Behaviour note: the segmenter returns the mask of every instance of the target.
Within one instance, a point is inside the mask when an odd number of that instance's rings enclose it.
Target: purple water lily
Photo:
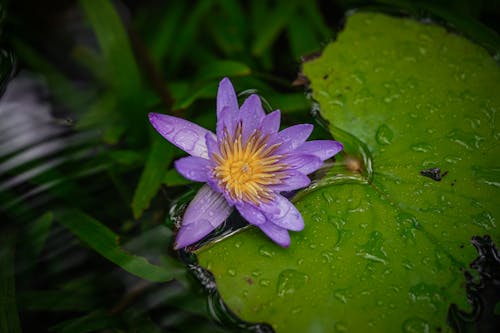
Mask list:
[[[299,231],[305,226],[300,213],[289,200],[282,196],[280,192],[291,191],[308,186],[311,180],[306,176],[320,168],[324,161],[342,150],[343,146],[339,142],[328,140],[305,141],[312,132],[313,126],[309,124],[300,124],[279,131],[280,121],[280,111],[276,110],[266,115],[262,107],[260,98],[256,95],[249,96],[240,108],[233,86],[228,78],[224,78],[220,83],[217,96],[217,115],[216,134],[184,119],[156,113],[150,113],[149,118],[152,125],[164,138],[191,155],[177,160],[175,166],[179,173],[190,180],[207,183],[199,191],[186,209],[180,229],[177,234],[175,248],[179,249],[194,243],[201,239],[225,221],[235,207],[249,223],[258,227],[275,242],[284,247],[288,247],[290,243],[288,230]]]

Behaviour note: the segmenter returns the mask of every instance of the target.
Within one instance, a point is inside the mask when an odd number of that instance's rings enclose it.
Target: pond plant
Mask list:
[[[0,332],[283,332],[497,332],[499,325],[500,266],[499,245],[500,138],[499,121],[500,97],[499,36],[500,9],[494,1],[226,1],[62,1],[49,4],[24,0],[0,3],[1,44],[0,61],[0,217]]]

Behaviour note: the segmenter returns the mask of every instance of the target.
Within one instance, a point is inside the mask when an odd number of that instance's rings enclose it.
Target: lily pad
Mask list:
[[[453,302],[465,310],[470,310],[465,295],[463,271],[477,255],[470,241],[473,235],[489,234],[498,245],[500,238],[498,229],[500,188],[500,133],[497,124],[500,107],[500,68],[485,50],[462,37],[435,25],[373,13],[357,13],[350,16],[338,39],[326,47],[321,57],[304,65],[304,72],[310,80],[314,98],[319,102],[321,115],[328,120],[333,137],[345,144],[345,150],[323,178],[297,196],[295,202],[305,219],[305,230],[292,235],[291,248],[283,249],[275,245],[254,228],[248,228],[232,236],[197,251],[199,263],[213,273],[223,300],[241,319],[253,322],[268,322],[278,332],[439,332],[451,330],[446,324],[448,308]]]

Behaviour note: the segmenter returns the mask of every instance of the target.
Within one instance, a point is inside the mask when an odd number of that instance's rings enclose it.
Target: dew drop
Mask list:
[[[175,130],[175,126],[173,126],[173,124],[169,122],[162,122],[162,127],[161,125],[160,131],[163,136],[165,136],[171,133]]]
[[[426,143],[417,143],[410,146],[410,149],[415,152],[419,152],[426,153],[431,151],[432,150],[432,146],[430,144]]]
[[[264,245],[260,247],[258,251],[261,256],[270,258],[274,257],[275,253],[272,249],[272,248],[266,245]]]
[[[183,129],[178,132],[174,137],[172,141],[186,151],[192,151],[194,148],[196,143],[200,140],[199,135],[195,132],[191,130],[187,129]]]
[[[304,286],[309,280],[309,276],[299,271],[291,269],[288,269],[281,272],[278,279],[277,286],[277,292],[278,296],[282,297],[286,295],[293,294],[297,290]]]
[[[347,332],[348,330],[346,323],[340,321],[336,323],[335,322],[334,330],[335,328],[335,332],[341,333],[343,332]]]
[[[473,215],[472,218],[474,224],[481,227],[486,230],[496,230],[496,222],[494,217],[489,212],[485,211],[482,212],[476,215]]]
[[[378,128],[376,132],[376,140],[378,144],[383,145],[387,145],[391,144],[394,136],[393,132],[387,125],[383,124],[378,127]]]
[[[328,263],[329,265],[334,259],[334,253],[330,251],[324,251],[320,253],[323,259],[322,262],[324,264]]]
[[[259,285],[265,287],[266,287],[270,286],[271,282],[271,280],[267,279],[262,279],[259,281]]]
[[[408,333],[430,333],[430,326],[428,322],[420,318],[416,317],[411,317],[403,322],[402,328],[403,332]]]
[[[452,155],[448,155],[446,156],[445,156],[444,160],[448,163],[452,164],[456,164],[458,162],[462,160],[462,158],[458,156]]]
[[[423,265],[428,266],[430,263],[431,265],[431,258],[427,256],[426,256],[424,257],[423,257],[421,261]]]
[[[329,192],[326,191],[322,193],[323,198],[326,200],[327,204],[332,204],[334,200],[332,196]]]
[[[405,269],[410,270],[411,270],[415,267],[414,266],[409,260],[405,259],[404,261],[403,259],[402,265]]]
[[[426,131],[427,133],[431,135],[437,132],[438,131],[434,128],[428,128]]]
[[[335,290],[334,290],[333,294],[335,298],[344,304],[347,304],[348,300],[351,298],[351,294],[350,294],[348,289],[337,289]]]
[[[251,274],[253,277],[257,277],[261,276],[262,272],[258,270],[255,270],[251,272]]]
[[[236,276],[236,270],[233,268],[229,268],[227,271],[228,275],[232,277]]]
[[[460,129],[455,129],[448,133],[447,138],[451,141],[462,146],[466,149],[472,151],[476,149],[479,149],[481,144],[484,140],[484,138],[476,134],[472,133],[465,132]]]

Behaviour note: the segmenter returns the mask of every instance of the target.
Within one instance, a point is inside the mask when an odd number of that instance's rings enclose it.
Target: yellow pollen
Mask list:
[[[283,157],[275,153],[280,144],[267,145],[269,137],[262,135],[262,132],[256,131],[243,144],[242,131],[242,126],[240,121],[235,130],[234,135],[230,135],[226,128],[220,147],[220,154],[214,153],[212,157],[216,165],[213,171],[214,177],[218,180],[219,186],[225,190],[233,200],[238,201],[250,202],[257,205],[261,202],[269,202],[272,198],[272,191],[268,186],[279,184],[286,178],[286,173],[287,165],[279,161]]]

